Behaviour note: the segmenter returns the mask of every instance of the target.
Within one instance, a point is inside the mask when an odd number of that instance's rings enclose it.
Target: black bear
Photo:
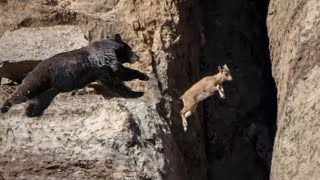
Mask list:
[[[135,92],[123,84],[123,81],[127,81],[135,79],[146,80],[150,79],[144,73],[122,66],[123,63],[132,63],[138,60],[139,58],[132,50],[130,46],[121,40],[121,35],[117,34],[112,38],[108,37],[108,38],[95,42],[83,48],[58,54],[41,62],[31,71],[17,88],[13,94],[4,104],[1,109],[1,113],[6,113],[10,108],[12,106],[26,101],[33,98],[35,101],[29,104],[26,110],[26,115],[30,117],[38,116],[42,115],[43,111],[48,107],[56,95],[61,92],[67,92],[81,88],[90,83],[95,81],[99,81],[110,90],[125,98],[135,98],[143,96],[144,92]]]

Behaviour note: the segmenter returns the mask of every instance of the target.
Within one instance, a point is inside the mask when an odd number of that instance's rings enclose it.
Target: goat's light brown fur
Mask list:
[[[224,65],[222,69],[220,66],[218,67],[219,71],[220,72],[214,75],[205,77],[196,83],[181,96],[180,99],[182,99],[184,106],[180,113],[182,118],[183,124],[185,131],[187,128],[187,123],[186,118],[188,118],[193,113],[196,111],[197,105],[199,102],[205,99],[214,94],[215,91],[218,91],[221,97],[224,98],[224,92],[222,87],[222,83],[225,81],[231,81],[232,79],[232,75],[231,77],[230,71],[226,65]]]

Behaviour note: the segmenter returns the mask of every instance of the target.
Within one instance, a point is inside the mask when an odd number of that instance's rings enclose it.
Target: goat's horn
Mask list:
[[[229,70],[229,69],[225,63],[223,66],[224,69]]]

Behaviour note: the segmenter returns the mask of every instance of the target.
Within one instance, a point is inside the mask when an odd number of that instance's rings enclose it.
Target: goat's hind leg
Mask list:
[[[183,126],[185,131],[187,130],[187,126],[188,124],[186,118],[190,117],[192,114],[193,113],[195,112],[197,107],[197,103],[193,103],[195,104],[190,105],[186,108],[182,109],[184,110],[182,116],[183,116],[182,121],[183,119]]]
[[[188,110],[184,113],[185,117],[186,118],[190,117],[192,114],[193,113],[196,111],[197,105],[198,104],[194,104],[190,106],[189,106]]]
[[[179,113],[181,114],[182,124],[184,131],[188,130],[187,129],[187,124],[188,126],[187,120],[184,114],[183,113]]]
[[[186,106],[181,110],[180,115],[181,113],[182,124],[185,132],[187,129],[187,124],[188,126],[187,119],[189,117],[190,117],[193,111],[191,110],[193,110],[193,106],[192,106],[188,105],[190,106]]]
[[[185,113],[186,113],[187,109],[187,108],[185,105],[182,110],[180,112],[182,123],[184,131],[186,131],[187,127],[187,121]]]

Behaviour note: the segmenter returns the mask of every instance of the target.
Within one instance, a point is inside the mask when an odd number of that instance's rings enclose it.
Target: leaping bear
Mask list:
[[[115,34],[113,38],[107,38],[93,43],[83,48],[67,52],[57,54],[41,62],[27,75],[8,100],[4,104],[1,108],[1,113],[6,113],[14,105],[33,99],[36,100],[29,104],[26,110],[26,115],[30,117],[38,116],[42,115],[44,111],[50,104],[56,95],[62,92],[68,92],[77,89],[82,88],[92,82],[98,81],[112,91],[125,98],[135,98],[143,96],[144,92],[136,92],[124,85],[123,81],[127,81],[137,79],[146,81],[149,79],[147,75],[139,71],[127,68],[122,65],[124,63],[133,63],[140,58],[134,53],[129,45],[124,42],[119,34]]]

